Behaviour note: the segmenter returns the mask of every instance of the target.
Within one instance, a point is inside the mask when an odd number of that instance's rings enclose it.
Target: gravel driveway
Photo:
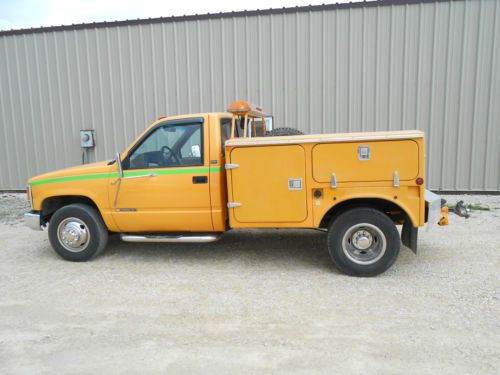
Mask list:
[[[450,226],[420,233],[418,257],[405,248],[394,266],[382,276],[367,279],[344,276],[333,268],[326,250],[324,233],[316,231],[237,231],[228,233],[218,242],[211,244],[132,244],[113,239],[102,256],[88,263],[64,262],[52,251],[45,232],[30,231],[19,222],[25,204],[23,195],[0,195],[0,373],[214,373],[218,374],[275,373],[320,373],[389,374],[393,373],[498,374],[500,366],[500,307],[499,303],[500,217],[500,196],[446,196],[451,203],[463,198],[466,203],[478,203],[490,211],[474,211],[468,220],[450,214]]]

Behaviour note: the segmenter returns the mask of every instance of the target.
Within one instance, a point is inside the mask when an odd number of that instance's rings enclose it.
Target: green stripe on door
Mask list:
[[[69,176],[53,178],[36,181],[32,182],[31,185],[34,186],[51,183],[63,182],[72,181],[88,180],[93,179],[107,178],[112,177],[112,175],[118,176],[118,174],[116,173],[105,173],[101,174],[91,174],[87,175]]]
[[[125,171],[125,177],[147,175],[151,173],[159,175],[191,174],[199,173],[220,172],[222,168],[219,166],[213,166],[209,167],[188,168],[182,169],[148,169],[147,172],[143,171]],[[30,186],[35,186],[45,184],[63,182],[87,180],[107,178],[117,178],[119,173],[113,172],[112,173],[90,174],[85,175],[69,176],[59,177],[46,179],[32,182]]]

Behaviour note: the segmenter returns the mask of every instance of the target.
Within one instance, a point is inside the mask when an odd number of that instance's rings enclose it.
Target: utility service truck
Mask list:
[[[72,261],[84,261],[93,258],[106,247],[109,233],[120,233],[122,240],[132,242],[182,242],[203,243],[217,240],[225,231],[242,228],[280,229],[285,228],[317,229],[325,232],[325,244],[336,267],[344,273],[361,276],[373,276],[385,271],[395,262],[402,243],[416,253],[418,228],[426,225],[447,224],[447,212],[438,196],[425,189],[425,162],[424,133],[420,131],[405,131],[304,135],[289,129],[272,129],[272,117],[265,114],[262,109],[245,101],[236,101],[229,106],[228,112],[194,114],[161,118],[148,127],[125,151],[117,154],[114,160],[82,165],[29,178],[27,190],[31,211],[25,214],[26,225],[36,230],[47,229],[51,245],[62,258]],[[402,225],[401,234],[396,226]]]

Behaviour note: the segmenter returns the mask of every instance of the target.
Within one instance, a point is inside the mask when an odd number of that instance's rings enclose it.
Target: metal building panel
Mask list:
[[[427,183],[431,189],[466,191],[500,191],[500,58],[500,3],[494,0],[422,1],[388,0],[376,3],[360,3],[304,7],[269,11],[245,12],[51,28],[0,33],[0,189],[22,189],[28,176],[80,163],[82,159],[78,130],[96,129],[96,147],[84,156],[92,161],[112,158],[115,151],[124,149],[148,124],[160,116],[186,113],[224,110],[233,99],[247,99],[260,104],[275,116],[275,125],[296,127],[308,133],[410,129],[424,130],[427,134]]]

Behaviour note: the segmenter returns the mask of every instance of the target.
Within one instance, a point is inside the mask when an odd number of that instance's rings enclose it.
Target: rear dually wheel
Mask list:
[[[330,255],[337,268],[346,274],[358,276],[374,276],[382,273],[392,266],[399,254],[401,242],[395,225],[387,215],[377,209],[360,207],[351,209],[342,213],[331,222],[328,231],[327,242]]]

